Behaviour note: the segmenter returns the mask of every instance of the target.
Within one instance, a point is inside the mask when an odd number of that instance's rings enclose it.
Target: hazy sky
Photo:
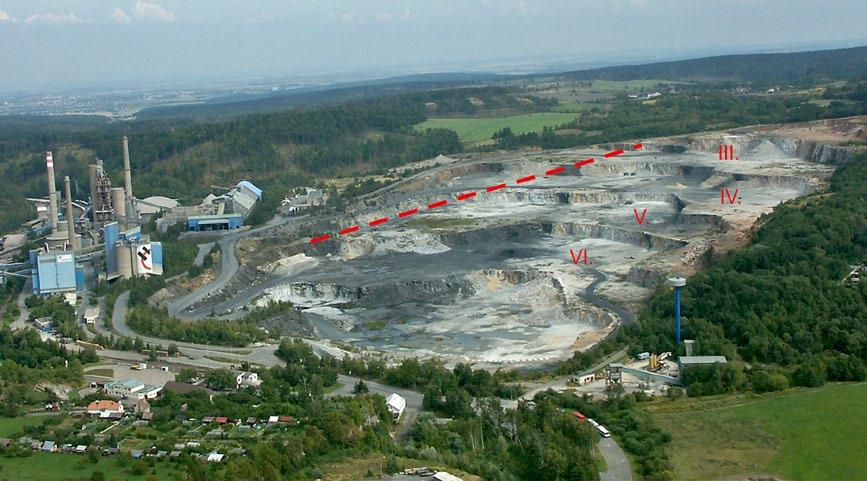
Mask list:
[[[318,72],[386,69],[410,72],[436,68],[469,69],[472,61],[482,65],[493,59],[521,59],[540,64],[553,57],[570,57],[577,61],[603,57],[634,60],[637,54],[667,51],[669,56],[705,51],[741,51],[755,46],[830,43],[854,45],[867,43],[867,0],[815,1],[739,0],[727,1],[695,0],[463,0],[370,1],[354,0],[76,0],[0,0],[0,89],[91,84],[131,84],[180,79],[219,79],[242,76],[284,75],[288,77]]]

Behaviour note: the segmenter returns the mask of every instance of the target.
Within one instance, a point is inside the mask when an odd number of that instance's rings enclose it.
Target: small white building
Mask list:
[[[224,454],[216,453],[217,452],[212,452],[207,455],[206,461],[207,459],[207,462],[214,462],[219,463],[223,462]]]
[[[393,416],[395,420],[399,419],[406,407],[406,400],[402,397],[395,393],[391,393],[386,400],[387,407],[389,411]]]
[[[236,385],[237,389],[245,387],[257,387],[261,385],[261,381],[258,377],[258,374],[254,372],[239,372],[236,378]]]
[[[99,307],[89,307],[85,309],[83,319],[86,324],[95,324],[99,317],[100,313]]]
[[[591,373],[591,374],[580,375],[573,377],[572,382],[579,385],[584,385],[593,382],[595,379],[595,374]]]
[[[71,306],[75,307],[77,303],[77,297],[76,293],[72,292],[68,292],[63,294],[64,300],[64,302]]]

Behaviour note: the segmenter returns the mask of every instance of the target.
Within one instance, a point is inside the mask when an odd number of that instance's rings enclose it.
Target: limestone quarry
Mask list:
[[[643,149],[633,150],[631,144],[553,151],[475,154],[426,165],[425,170],[363,198],[333,218],[306,218],[262,237],[252,237],[240,243],[243,273],[217,297],[206,302],[214,315],[237,315],[243,305],[289,300],[301,311],[315,336],[393,355],[443,358],[448,363],[471,362],[481,366],[519,365],[560,359],[591,346],[623,323],[630,323],[668,275],[690,275],[723,252],[747,241],[755,220],[782,202],[818,190],[848,151],[762,129],[743,130],[643,141]],[[737,160],[719,160],[718,145],[733,145]],[[331,240],[312,245],[309,237],[322,233],[334,234]],[[362,229],[349,235],[336,235],[339,230],[357,223]],[[601,157],[607,150],[623,148],[626,153],[612,158]],[[456,194],[476,190],[478,196],[457,202]],[[424,206],[446,198],[450,205],[430,210]],[[387,216],[390,222],[371,228],[368,221]],[[574,162],[593,157],[597,162],[575,169]],[[416,208],[419,213],[396,220],[396,213]],[[536,180],[516,185],[515,179],[535,174]],[[506,182],[505,188],[489,193],[485,187]],[[561,174],[542,175],[558,166],[567,166]]]

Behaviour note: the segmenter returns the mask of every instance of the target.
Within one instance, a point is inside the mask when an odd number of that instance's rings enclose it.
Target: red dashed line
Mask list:
[[[545,172],[545,175],[553,175],[561,173],[565,171],[565,167],[561,166],[553,169],[551,169]]]
[[[418,213],[420,209],[416,208],[397,213],[397,217],[402,218],[410,216]],[[330,233],[309,239],[311,244],[315,244],[327,240],[331,238]],[[577,169],[595,162],[595,158],[589,158],[573,163]],[[445,206],[449,204],[448,200],[441,200],[427,205],[427,209],[433,209]],[[361,230],[357,224],[339,231],[339,235],[345,235]],[[471,191],[457,196],[458,202],[477,196],[477,191]],[[507,187],[507,183],[501,183],[487,187],[485,192],[493,192]],[[369,222],[368,225],[372,227],[388,222],[389,217],[383,217]],[[561,166],[546,171],[544,175],[553,175],[561,173],[565,171],[565,167]],[[604,158],[609,158],[624,154],[624,149],[618,149],[604,154]],[[519,184],[529,182],[536,180],[536,175],[529,175],[515,180]],[[640,142],[632,145],[633,150],[641,150],[644,146]]]
[[[321,235],[321,236],[310,239],[310,244],[315,244],[329,239],[332,237],[328,234],[324,234],[326,235]]]

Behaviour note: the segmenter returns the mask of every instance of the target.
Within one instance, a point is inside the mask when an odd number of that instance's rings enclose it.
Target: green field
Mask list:
[[[647,408],[659,426],[673,436],[670,451],[675,468],[675,479],[690,481],[745,478],[749,475],[764,474],[778,475],[793,480],[867,480],[867,403],[867,383],[830,385],[822,388],[796,391],[769,396],[743,395],[652,403]]]
[[[96,464],[90,463],[87,456],[83,455],[48,453],[37,452],[30,456],[17,458],[0,458],[0,465],[2,469],[0,473],[0,479],[36,481],[60,481],[70,479],[89,479],[92,473],[98,469],[104,473],[106,481],[144,480],[149,479],[166,480],[173,479],[175,471],[173,467],[168,461],[156,462],[154,467],[148,467],[143,475],[134,475],[130,473],[130,467],[135,463],[125,453],[114,458],[99,457]],[[118,462],[121,455],[127,459],[128,467],[120,466]]]
[[[576,113],[545,112],[496,118],[451,118],[429,119],[415,126],[416,130],[423,130],[431,128],[443,128],[455,131],[463,144],[475,144],[490,141],[493,134],[508,126],[515,134],[531,132],[539,132],[546,126],[559,126],[576,118]]]
[[[21,431],[26,426],[37,425],[42,423],[48,417],[44,416],[21,416],[12,418],[4,417],[0,417],[0,437],[8,437]]]
[[[579,113],[585,110],[592,108],[596,108],[605,109],[608,105],[599,103],[595,104],[580,102],[573,102],[571,103],[562,103],[556,106],[551,109],[552,112],[567,113]]]

